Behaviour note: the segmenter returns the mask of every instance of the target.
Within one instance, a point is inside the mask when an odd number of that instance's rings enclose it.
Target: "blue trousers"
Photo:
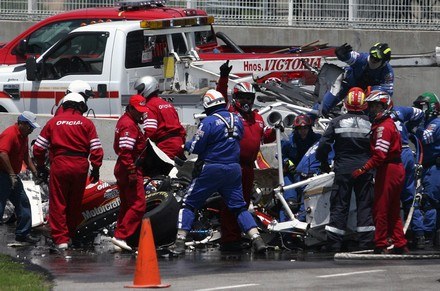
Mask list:
[[[299,209],[297,213],[299,213],[297,219],[304,222],[306,221],[306,217],[303,198],[303,190],[305,186],[301,187],[284,191],[283,196],[287,202],[301,203]],[[284,176],[284,186],[288,186],[301,181],[300,175],[295,175],[293,176],[289,174]],[[283,222],[291,220],[282,208],[280,212],[280,217],[279,222]]]
[[[217,192],[221,195],[227,206],[232,213],[236,214],[238,223],[241,229],[245,233],[252,228],[257,227],[255,220],[246,208],[246,204],[243,198],[241,166],[237,163],[230,164],[205,164],[200,174],[197,178],[193,179],[187,190],[187,192],[183,200],[183,208],[180,210],[178,220],[178,228],[183,230],[190,231],[195,217],[194,211],[202,208],[206,200],[213,194]]]
[[[404,185],[403,189],[401,193],[401,200],[406,220],[406,217],[412,204],[413,199],[416,192],[415,177],[415,163],[414,156],[411,149],[408,147],[403,147],[401,157],[405,170],[405,174]],[[411,219],[411,228],[415,236],[419,236],[423,235],[424,231],[424,222],[423,224],[424,217],[419,205],[415,205],[412,221]]]
[[[17,223],[15,233],[16,236],[20,237],[24,237],[28,235],[31,230],[31,218],[32,220],[30,203],[24,189],[23,184],[20,178],[18,179],[18,183],[14,189],[10,189],[12,185],[10,179],[9,174],[4,172],[0,172],[0,218],[2,218],[6,204],[6,201],[9,199],[15,208],[15,213],[17,217]]]
[[[437,213],[440,205],[440,166],[433,165],[423,171],[422,184],[424,191],[429,198],[425,199],[423,208],[424,212],[424,217],[423,221],[424,225],[424,232],[434,232],[439,227],[437,219],[440,218]]]

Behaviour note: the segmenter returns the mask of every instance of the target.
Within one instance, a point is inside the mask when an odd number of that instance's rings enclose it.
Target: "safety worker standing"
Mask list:
[[[141,168],[136,166],[136,160],[139,159],[142,152],[145,147],[145,138],[138,124],[142,124],[144,115],[148,110],[144,96],[138,95],[133,95],[130,99],[126,111],[117,122],[116,127],[113,147],[118,157],[117,161],[115,165],[114,173],[120,192],[121,205],[119,211],[116,230],[112,239],[116,251],[125,250],[131,251],[132,247],[127,244],[127,239],[134,234],[140,225],[146,208],[145,193],[143,186],[143,174]]]
[[[422,184],[425,194],[423,199],[424,223],[424,233],[427,243],[431,243],[439,244],[440,242],[434,240],[438,238],[436,234],[440,226],[440,203],[440,128],[440,99],[434,92],[423,92],[414,102],[414,106],[423,110],[425,115],[425,119],[424,126],[417,129],[416,135],[422,142],[424,155],[423,160]]]
[[[288,140],[281,140],[281,146],[283,163],[284,179],[284,185],[288,186],[301,180],[308,177],[296,175],[296,167],[309,149],[317,142],[321,139],[321,134],[315,133],[313,130],[313,121],[307,114],[301,114],[296,116],[293,123],[293,131],[290,135]],[[297,205],[302,199],[299,189],[291,189],[284,191],[283,195],[287,203],[293,205]],[[287,220],[288,218],[284,212],[284,210],[280,210],[280,221],[282,222]]]
[[[185,150],[198,155],[197,167],[193,173],[193,179],[183,200],[183,205],[179,213],[177,226],[178,230],[176,241],[168,250],[177,255],[184,253],[186,236],[191,229],[195,216],[194,212],[202,207],[205,202],[213,193],[218,192],[234,214],[243,233],[247,234],[252,241],[252,246],[255,252],[260,253],[266,251],[266,246],[259,233],[254,219],[247,209],[243,198],[241,169],[239,164],[240,150],[240,141],[243,136],[243,125],[241,119],[235,114],[227,111],[225,99],[221,93],[212,89],[204,94],[202,101],[207,117],[202,120],[192,140],[185,143]]]
[[[375,253],[390,254],[404,254],[409,253],[400,215],[400,194],[403,188],[405,171],[401,159],[401,139],[400,134],[395,124],[390,115],[393,107],[393,103],[390,96],[387,92],[375,90],[370,93],[366,100],[368,107],[370,120],[372,124],[370,143],[370,148],[371,156],[363,166],[353,171],[352,176],[355,180],[360,177],[372,169],[376,169],[374,191],[373,219],[375,224],[375,233],[374,237],[375,249]],[[394,244],[393,250],[388,250],[390,243]]]
[[[327,116],[330,110],[347,95],[349,89],[353,87],[359,87],[364,90],[369,86],[379,85],[391,96],[393,95],[394,85],[394,72],[389,62],[391,58],[391,48],[385,43],[377,43],[372,46],[369,53],[365,52],[361,53],[354,51],[351,46],[346,43],[335,49],[335,54],[339,60],[348,64],[349,66],[345,68],[345,73],[341,75],[329,91],[325,94],[323,98],[321,111],[322,115]],[[313,109],[319,109],[319,105],[315,104]]]
[[[20,172],[23,161],[27,165],[35,178],[39,177],[37,171],[29,155],[28,137],[34,129],[40,127],[36,120],[35,114],[29,111],[25,111],[18,116],[17,123],[5,129],[0,135],[0,218],[2,218],[6,204],[8,198],[14,206],[17,219],[15,234],[15,240],[20,243],[29,244],[35,244],[39,239],[30,235],[31,229],[31,222],[32,218],[29,200],[25,192],[22,181],[18,175]],[[35,183],[39,184],[43,181],[39,180]]]
[[[370,136],[371,124],[364,112],[367,108],[366,97],[364,92],[361,88],[355,87],[350,89],[344,101],[344,105],[348,112],[331,120],[320,141],[316,154],[321,163],[322,169],[326,172],[331,171],[327,163],[328,154],[331,150],[332,144],[335,153],[334,164],[335,177],[330,199],[330,219],[325,228],[327,236],[326,250],[332,252],[341,251],[344,236],[346,232],[352,189],[355,193],[357,209],[357,229],[359,249],[369,249],[373,247],[374,225],[372,217],[373,195],[373,173],[367,172],[355,179],[350,176],[353,171],[363,166],[370,156]]]
[[[103,149],[95,127],[92,121],[82,115],[88,110],[84,98],[79,93],[69,93],[64,97],[63,110],[47,122],[37,139],[33,147],[34,156],[39,172],[45,172],[46,152],[49,151],[50,161],[49,200],[49,223],[53,240],[57,248],[61,250],[67,249],[69,241],[75,237],[76,228],[82,222],[81,205],[89,170],[89,158],[92,168],[90,174],[90,182],[94,183],[99,180],[99,170],[102,164],[103,156]]]
[[[252,110],[256,94],[255,89],[251,83],[247,82],[238,83],[234,86],[232,94],[232,99],[229,103],[227,91],[228,87],[228,79],[232,66],[229,66],[229,61],[226,61],[220,68],[220,77],[217,85],[217,89],[224,97],[229,111],[238,115],[242,122],[244,127],[243,137],[240,141],[240,162],[242,177],[243,197],[246,203],[246,207],[249,207],[254,184],[254,163],[259,152],[261,143],[269,143],[274,141],[276,137],[274,129],[266,126],[262,117],[257,110]],[[221,240],[220,251],[242,251],[241,234],[241,230],[233,213],[228,208],[224,202],[220,210],[221,224]]]
[[[172,160],[176,157],[184,158],[183,149],[182,145],[185,144],[186,132],[179,119],[177,111],[172,104],[164,100],[158,96],[159,90],[159,84],[155,77],[148,76],[144,76],[135,81],[134,87],[137,91],[139,95],[145,96],[147,109],[143,124],[143,128],[145,132],[145,137],[156,143],[157,147],[161,150]],[[163,175],[167,175],[173,167],[163,162],[150,150],[145,152],[143,165],[144,169],[144,174],[148,176]]]

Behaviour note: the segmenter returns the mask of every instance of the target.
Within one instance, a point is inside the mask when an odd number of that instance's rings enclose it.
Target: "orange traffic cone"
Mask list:
[[[161,280],[158,265],[155,246],[153,236],[150,220],[149,218],[144,218],[142,221],[139,244],[138,254],[136,264],[136,268],[134,276],[133,285],[123,286],[126,288],[165,288],[170,287],[170,284],[161,284]]]

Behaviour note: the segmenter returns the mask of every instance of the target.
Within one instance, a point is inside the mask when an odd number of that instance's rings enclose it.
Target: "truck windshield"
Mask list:
[[[40,55],[44,52],[59,40],[64,37],[73,30],[81,26],[96,23],[112,21],[118,21],[122,19],[108,19],[102,20],[104,19],[83,18],[85,19],[80,19],[64,20],[51,23],[48,24],[39,28],[30,34],[26,39],[26,45],[24,53],[32,55]]]
[[[87,33],[85,34],[73,34],[70,38],[65,40],[61,45],[44,57],[42,64],[42,74],[43,79],[58,79],[67,75],[79,75],[102,74],[102,69],[106,43],[108,36],[106,33]]]
[[[68,34],[69,32],[85,23],[87,21],[84,19],[78,19],[76,20],[72,20],[60,22],[52,23],[42,27],[29,35],[27,41],[26,54],[35,54],[40,55],[59,40]]]

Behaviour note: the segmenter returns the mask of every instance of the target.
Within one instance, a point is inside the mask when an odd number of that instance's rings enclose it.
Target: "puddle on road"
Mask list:
[[[41,241],[35,246],[10,248],[6,245],[14,241],[14,227],[7,225],[0,225],[0,252],[7,254],[19,259],[28,260],[33,263],[41,266],[49,271],[56,277],[72,277],[81,276],[82,280],[89,276],[88,280],[101,282],[103,277],[113,281],[122,276],[130,280],[134,272],[136,263],[136,256],[131,253],[119,253],[113,251],[113,245],[110,241],[110,237],[102,235],[100,245],[91,245],[83,249],[70,249],[63,253],[59,253],[50,247],[51,240],[41,234]],[[202,247],[186,253],[183,257],[176,258],[170,257],[167,251],[158,250],[158,261],[160,266],[171,273],[177,270],[189,273],[196,272],[207,272],[211,269],[227,267],[246,268],[259,268],[257,262],[263,262],[275,265],[279,262],[292,263],[304,261],[325,260],[332,260],[332,255],[289,251],[272,250],[265,254],[253,254],[249,248],[241,253],[228,253],[220,252],[217,247]]]

